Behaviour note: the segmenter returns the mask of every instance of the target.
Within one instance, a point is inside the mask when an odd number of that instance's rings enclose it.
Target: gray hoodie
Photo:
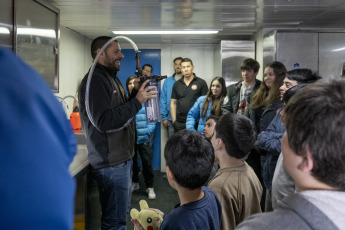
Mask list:
[[[272,212],[252,215],[239,225],[236,229],[242,230],[251,229],[259,230],[262,229],[289,229],[294,230],[296,229],[301,230],[317,229],[324,230],[345,229],[345,192],[333,191],[327,191],[316,190],[312,191],[306,191],[294,194],[287,197],[278,203],[277,209]]]

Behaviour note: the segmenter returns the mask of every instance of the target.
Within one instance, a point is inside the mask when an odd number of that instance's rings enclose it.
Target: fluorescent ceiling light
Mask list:
[[[167,34],[171,35],[192,34],[215,34],[219,32],[220,31],[214,30],[183,30],[181,31],[111,31],[115,34],[122,34],[133,35],[137,34],[144,35],[162,35]]]
[[[4,27],[0,27],[0,34],[10,34],[10,33],[9,29]]]

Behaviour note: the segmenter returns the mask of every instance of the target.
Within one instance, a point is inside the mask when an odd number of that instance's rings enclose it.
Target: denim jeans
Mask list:
[[[131,200],[131,189],[132,159],[125,162],[115,166],[97,169],[92,169],[93,176],[97,183],[99,193],[99,197],[102,211],[101,226],[102,230],[109,229],[117,229],[122,230],[126,229],[126,224],[128,208]]]

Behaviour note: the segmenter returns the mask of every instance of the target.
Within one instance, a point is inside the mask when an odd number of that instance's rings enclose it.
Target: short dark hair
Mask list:
[[[286,77],[290,80],[294,80],[297,81],[298,84],[308,83],[312,83],[322,78],[316,71],[313,71],[309,69],[293,69],[295,70],[291,70],[286,73]]]
[[[166,143],[164,151],[164,155],[166,162],[166,164],[174,175],[177,183],[183,187],[192,190],[199,188],[207,182],[214,163],[214,151],[211,143],[201,134],[195,131],[187,130],[181,130],[170,137]]]
[[[218,121],[220,117],[215,115],[211,115],[206,118],[206,122],[211,119],[213,119],[217,124],[217,120]]]
[[[216,131],[216,138],[220,138],[223,142],[225,146],[226,151],[229,156],[239,159],[241,159],[248,155],[255,143],[256,135],[255,127],[252,121],[248,118],[242,115],[238,114],[229,113],[220,117],[220,118],[217,122],[215,129]]]
[[[240,68],[241,72],[243,70],[253,70],[255,73],[259,71],[260,67],[260,64],[255,60],[251,58],[248,58],[244,60],[241,64]]]
[[[291,98],[293,96],[302,88],[306,86],[306,84],[298,84],[300,85],[296,85],[288,89],[284,94],[282,100],[283,103],[287,104],[288,102]]]
[[[190,62],[193,67],[193,63],[191,59],[189,58],[183,58],[181,61],[181,63],[186,62]]]
[[[180,57],[176,57],[173,61],[174,64],[176,60],[182,60],[184,58]]]
[[[153,69],[152,65],[148,64],[144,64],[142,67],[142,71],[146,66],[151,68],[151,71],[152,73]]]
[[[97,55],[97,49],[101,49],[112,37],[108,36],[101,36],[96,38],[92,41],[91,46],[91,55],[93,59],[95,59]]]
[[[309,84],[299,91],[290,100],[285,108],[286,126],[289,146],[297,155],[304,156],[309,149],[313,159],[313,164],[312,175],[318,180],[330,186],[345,191],[345,151],[345,121],[344,117],[345,113],[345,79],[333,78],[318,81],[312,84]]]

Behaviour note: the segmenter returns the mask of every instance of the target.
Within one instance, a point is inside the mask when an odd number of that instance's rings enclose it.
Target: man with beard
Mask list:
[[[170,77],[169,77],[164,81],[160,97],[160,106],[162,119],[162,123],[167,130],[168,132],[168,139],[173,133],[174,135],[174,128],[172,124],[172,120],[170,112],[170,108],[171,96],[172,90],[174,83],[182,77],[181,67],[180,66],[182,58],[183,57],[178,57],[173,60],[174,65],[174,69],[175,73]]]
[[[135,138],[135,121],[130,119],[142,108],[142,104],[149,99],[156,97],[157,91],[149,91],[156,88],[152,86],[144,88],[148,80],[140,86],[139,79],[135,79],[135,85],[128,99],[120,81],[116,75],[120,68],[120,62],[124,57],[117,41],[113,41],[108,46],[100,55],[93,73],[89,91],[89,101],[85,100],[88,75],[87,73],[81,83],[79,90],[79,101],[82,126],[87,140],[88,158],[91,168],[92,175],[97,183],[99,192],[102,214],[101,225],[102,229],[126,229],[126,216],[130,200],[131,188],[131,180],[132,158],[134,154]],[[101,49],[112,37],[102,36],[93,40],[91,47],[91,53],[94,60]],[[89,111],[93,121],[93,125],[87,114],[85,103],[89,103]]]

